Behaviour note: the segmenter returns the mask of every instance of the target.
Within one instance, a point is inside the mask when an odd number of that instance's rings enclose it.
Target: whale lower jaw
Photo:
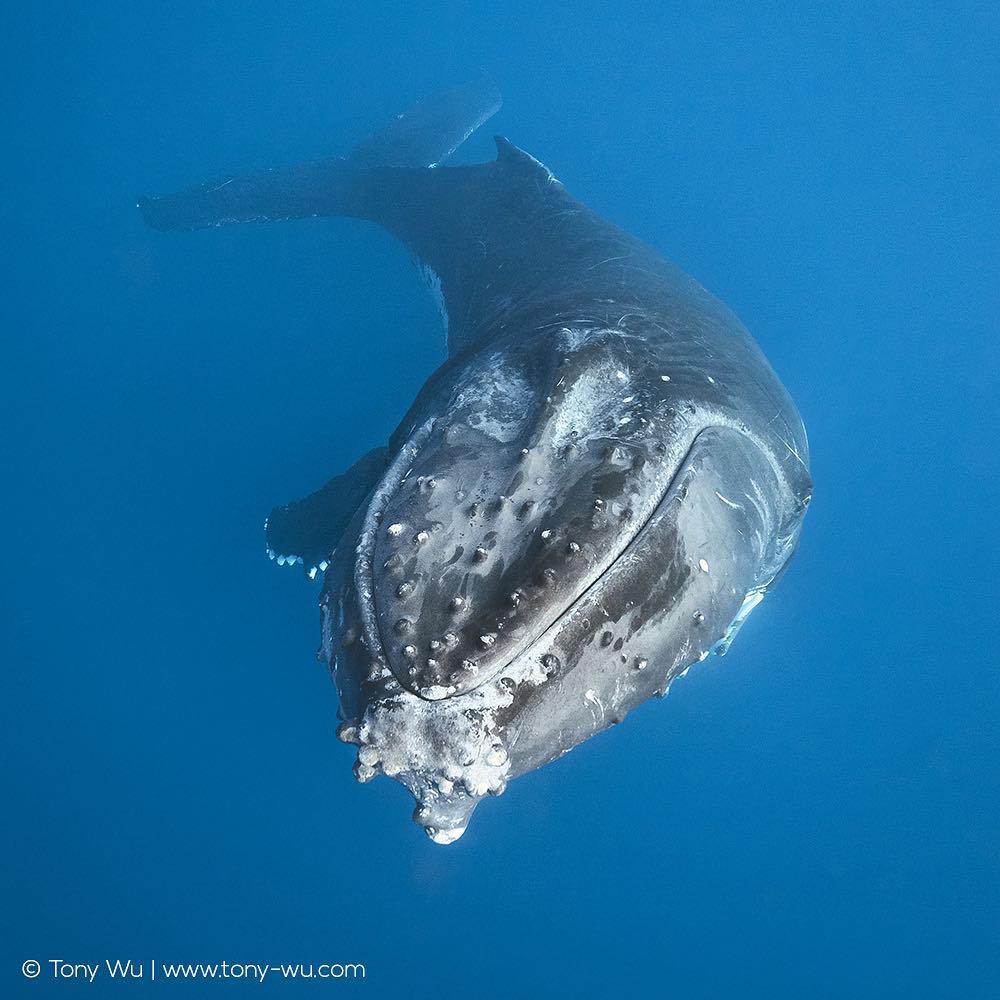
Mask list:
[[[781,542],[780,513],[764,502],[767,496],[781,496],[780,472],[750,440],[728,427],[708,427],[690,437],[675,473],[652,513],[591,585],[496,675],[470,692],[425,698],[401,688],[390,673],[374,619],[364,571],[371,531],[378,521],[374,502],[362,530],[355,581],[371,662],[368,681],[373,693],[356,719],[342,727],[341,738],[358,746],[354,773],[363,783],[382,773],[403,783],[418,803],[412,817],[436,843],[452,843],[463,834],[480,800],[503,793],[510,779],[559,757],[594,734],[621,721],[633,708],[655,695],[664,696],[671,682],[714,650],[722,652],[794,547],[794,539]]]

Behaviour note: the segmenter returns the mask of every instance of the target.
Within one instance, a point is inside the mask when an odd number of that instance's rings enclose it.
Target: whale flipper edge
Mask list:
[[[380,447],[369,452],[343,473],[333,478],[317,491],[302,499],[275,508],[267,518],[265,531],[268,554],[283,564],[293,565],[301,564],[312,577],[316,568],[325,569],[324,563],[328,563],[353,515],[365,500],[384,471],[386,463],[386,447]]]

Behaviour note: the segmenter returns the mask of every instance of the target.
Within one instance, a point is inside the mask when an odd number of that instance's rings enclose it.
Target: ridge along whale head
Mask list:
[[[496,678],[560,617],[613,562],[661,498],[671,476],[662,439],[663,388],[650,398],[649,386],[635,386],[621,341],[596,337],[588,345],[544,358],[527,349],[485,351],[454,385],[447,407],[415,442],[404,474],[385,477],[369,509],[370,538],[357,573],[359,592],[371,593],[367,611],[370,641],[402,689],[432,702],[467,693]]]

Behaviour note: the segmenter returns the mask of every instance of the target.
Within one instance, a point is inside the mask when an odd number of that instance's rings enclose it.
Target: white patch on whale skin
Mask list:
[[[753,609],[763,600],[766,591],[764,587],[759,587],[751,590],[746,594],[738,611],[723,637],[715,645],[714,650],[719,655],[725,655],[739,631]]]
[[[457,386],[450,409],[449,421],[455,417],[502,443],[513,441],[523,430],[534,409],[536,399],[531,387],[518,371],[512,370],[507,356],[499,351],[491,354],[483,360],[483,365],[467,372]],[[468,411],[468,418],[461,412]],[[488,400],[488,405],[484,406],[484,400]]]
[[[440,830],[434,827],[428,827],[427,830],[428,835],[436,844],[447,845],[454,843],[466,832],[466,826],[459,826],[454,828],[445,830]]]
[[[603,724],[605,716],[605,707],[593,689],[588,689],[584,694],[584,701],[590,706],[596,707],[599,711],[600,715],[594,714],[595,724]]]
[[[716,490],[715,494],[719,500],[728,506],[733,509],[740,510],[744,509],[742,505],[734,502]]]
[[[604,341],[611,337],[620,340],[642,340],[643,337],[626,329],[597,326],[580,327],[564,327],[560,329],[558,334],[560,341],[559,350],[569,353],[574,353],[595,341]]]
[[[588,329],[579,329],[567,327],[560,330],[561,349],[570,353],[574,353],[589,342],[594,336],[595,331]]]
[[[626,384],[630,376],[609,361],[587,368],[568,389],[562,403],[555,413],[551,427],[551,440],[553,448],[560,448],[572,442],[581,444],[592,438],[608,436],[607,426],[609,422],[622,427],[631,421],[632,415],[627,412],[630,404],[617,396],[615,392],[609,392],[609,385]]]
[[[421,698],[407,692],[368,704],[358,729],[360,747],[355,773],[362,782],[381,772],[402,782],[418,800],[415,818],[436,843],[448,844],[461,836],[476,805],[484,796],[501,794],[507,785],[511,766],[509,749],[497,723],[497,713],[514,701],[509,677],[505,683],[496,680],[463,695],[441,700]],[[528,680],[530,670],[518,676]]]
[[[446,306],[440,276],[427,264],[418,260],[418,267],[422,277],[435,303],[442,322],[445,338],[445,344],[447,348],[449,325],[449,318]]]

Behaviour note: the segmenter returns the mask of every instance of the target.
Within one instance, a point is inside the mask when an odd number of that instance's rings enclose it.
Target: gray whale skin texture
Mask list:
[[[428,380],[386,446],[376,448],[311,496],[274,510],[267,521],[267,549],[276,562],[323,574],[320,656],[329,666],[341,700],[339,738],[356,747],[355,776],[363,783],[382,773],[404,783],[416,800],[414,818],[438,844],[458,840],[482,798],[502,794],[510,780],[552,761],[624,717],[712,652],[724,653],[745,617],[775,583],[795,550],[811,491],[805,430],[789,396],[747,331],[727,308],[672,263],[576,201],[545,166],[500,137],[494,162],[449,168],[437,165],[501,105],[495,86],[486,78],[433,95],[342,156],[215,182],[139,204],[147,223],[162,230],[188,230],[241,222],[342,215],[376,221],[408,246],[438,297],[447,328],[449,358]]]

